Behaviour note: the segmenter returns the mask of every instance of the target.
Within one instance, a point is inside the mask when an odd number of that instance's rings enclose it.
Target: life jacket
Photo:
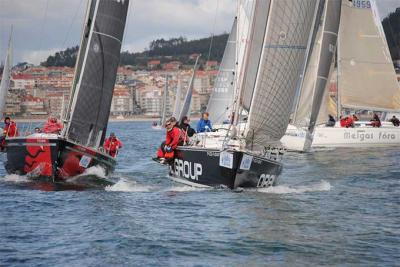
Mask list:
[[[61,123],[56,120],[51,120],[49,119],[45,124],[43,130],[44,133],[50,133],[57,134],[61,132],[62,128],[62,123]]]
[[[114,140],[111,138],[109,138],[105,141],[104,146],[105,150],[109,153],[110,156],[115,157],[116,157],[119,149],[122,148],[122,143],[119,139],[115,138]]]
[[[17,127],[15,122],[11,121],[10,122],[10,123],[5,125],[3,133],[5,137],[17,137],[19,135]]]

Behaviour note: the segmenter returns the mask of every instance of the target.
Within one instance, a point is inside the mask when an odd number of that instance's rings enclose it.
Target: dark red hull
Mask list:
[[[51,137],[47,138],[37,137],[23,137],[19,138],[11,138],[6,140],[7,154],[7,161],[4,166],[9,174],[30,175],[40,177],[46,177],[58,180],[64,180],[84,173],[89,168],[95,166],[99,166],[103,168],[106,175],[114,170],[116,163],[115,159],[107,155],[96,150],[79,145],[63,139],[59,137]]]

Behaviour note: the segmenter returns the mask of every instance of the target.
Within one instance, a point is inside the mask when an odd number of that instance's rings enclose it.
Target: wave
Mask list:
[[[256,192],[266,193],[273,194],[300,194],[302,193],[313,192],[330,191],[332,187],[330,183],[326,181],[322,180],[321,182],[311,185],[305,186],[300,186],[292,187],[284,185],[280,185],[267,188],[262,188],[256,189]]]
[[[170,192],[184,192],[201,191],[209,190],[212,188],[204,188],[189,186],[174,186],[167,188],[163,191]]]
[[[105,190],[111,192],[151,192],[154,187],[151,186],[141,185],[134,181],[128,181],[124,179],[122,179],[113,185],[105,187]]]
[[[23,175],[12,174],[8,174],[3,177],[3,181],[13,183],[24,183],[29,182],[29,178],[27,176]]]

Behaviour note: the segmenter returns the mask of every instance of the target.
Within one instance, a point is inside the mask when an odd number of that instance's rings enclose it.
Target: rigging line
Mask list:
[[[46,0],[46,4],[44,12],[44,16],[42,22],[41,32],[39,38],[40,38],[39,45],[39,52],[42,48],[43,41],[44,37],[43,39],[45,24],[46,26],[47,16],[48,8],[49,4],[49,0]]]
[[[212,33],[210,43],[208,54],[207,61],[209,61],[211,56],[211,54],[213,43],[215,32],[215,30],[217,18],[219,7],[219,0],[217,0],[216,9],[214,19],[212,30]]]
[[[62,44],[62,47],[64,47],[69,37],[70,33],[72,29],[72,27],[78,14],[81,9],[81,5],[82,7],[83,0],[80,0],[79,4],[75,12],[68,29],[64,40]]]

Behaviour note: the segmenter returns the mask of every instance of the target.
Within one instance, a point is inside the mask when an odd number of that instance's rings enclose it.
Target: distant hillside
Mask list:
[[[395,59],[400,60],[400,8],[397,8],[396,11],[390,14],[382,21],[383,27],[385,32],[392,58]]]
[[[186,38],[181,37],[177,38],[172,38],[168,40],[162,39],[158,39],[151,42],[148,50],[138,53],[122,52],[120,64],[123,65],[127,65],[146,66],[148,60],[158,59],[163,63],[171,61],[178,60],[186,64],[193,64],[192,60],[188,57],[192,54],[197,53],[203,55],[203,61],[207,59],[211,40],[211,37],[188,41]],[[44,66],[65,66],[74,67],[78,50],[78,46],[76,46],[56,53],[48,57],[46,61],[40,64]],[[222,58],[226,43],[228,38],[228,34],[214,35],[213,43],[210,55],[210,60],[215,60],[220,61]]]

